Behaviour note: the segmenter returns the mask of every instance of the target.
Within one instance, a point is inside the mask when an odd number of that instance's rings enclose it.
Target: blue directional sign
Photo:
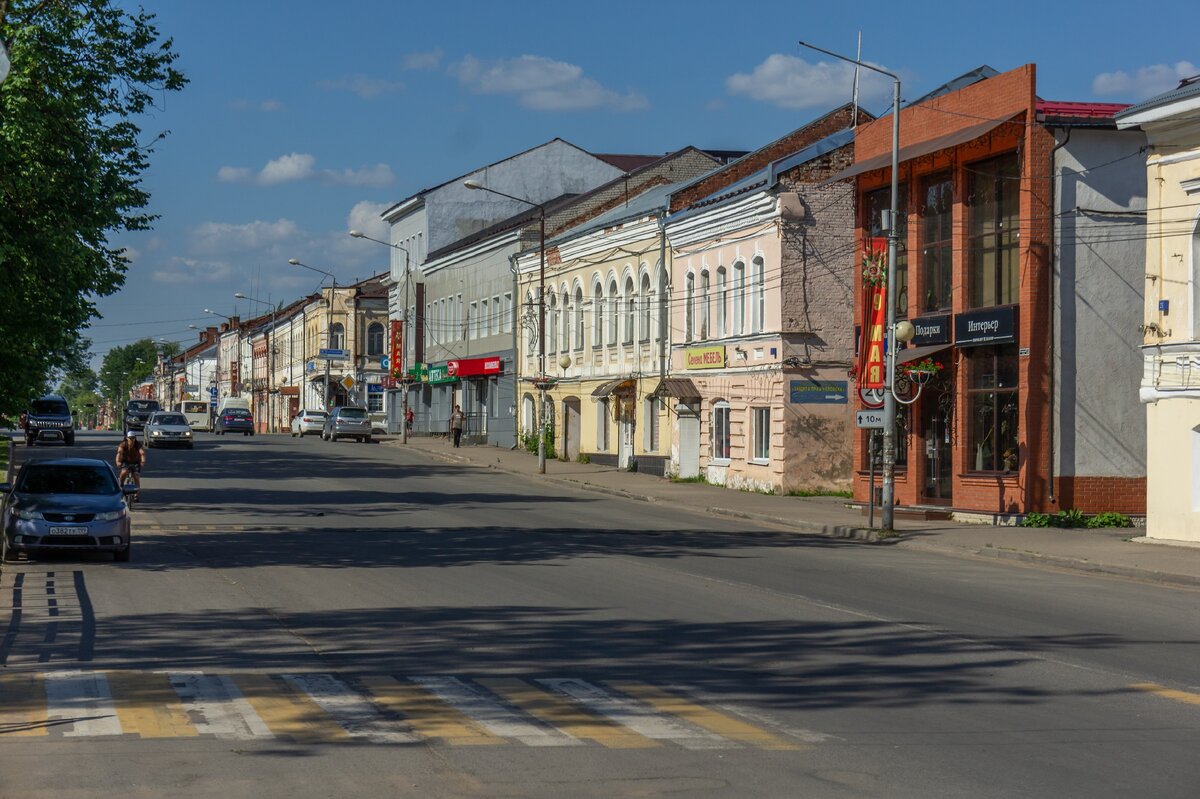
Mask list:
[[[209,387],[209,391],[210,397],[215,400],[218,396],[218,387],[214,385]]]
[[[348,352],[343,349],[319,349],[318,359],[331,360],[343,360],[348,358]]]

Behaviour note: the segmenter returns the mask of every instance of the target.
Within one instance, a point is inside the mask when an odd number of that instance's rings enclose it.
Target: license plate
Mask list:
[[[67,527],[61,526],[50,527],[49,532],[50,535],[87,535],[87,527],[79,526],[71,526]]]

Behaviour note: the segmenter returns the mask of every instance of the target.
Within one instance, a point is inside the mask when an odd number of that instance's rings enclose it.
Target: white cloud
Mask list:
[[[1165,64],[1150,65],[1139,68],[1131,75],[1123,71],[1103,73],[1093,79],[1092,90],[1095,96],[1143,100],[1172,89],[1176,87],[1181,79],[1192,77],[1200,73],[1200,68],[1187,61],[1180,61],[1173,65]]]
[[[399,92],[405,90],[405,83],[372,77],[360,74],[345,78],[318,81],[317,87],[329,91],[347,91],[367,100],[372,100],[384,94]]]
[[[267,99],[259,101],[254,101],[243,99],[230,101],[229,106],[232,110],[253,111],[268,113],[282,111],[285,105],[280,101],[273,99]]]
[[[737,73],[726,79],[726,88],[730,94],[741,95],[789,109],[836,106],[852,100],[854,65],[838,62],[810,63],[798,57],[780,54],[771,54],[749,74]],[[890,82],[882,76],[864,69],[860,73],[859,104],[870,104],[887,98]]]
[[[269,161],[258,174],[256,181],[263,185],[271,185],[301,180],[311,177],[314,172],[315,158],[309,154],[293,153]]]
[[[219,283],[228,281],[234,275],[234,268],[230,263],[223,261],[206,260],[177,256],[168,260],[166,267],[151,273],[151,279],[158,283],[173,285],[186,285]]]
[[[440,47],[431,51],[406,54],[403,59],[403,65],[406,70],[427,70],[436,69],[440,64],[444,54]]]
[[[389,241],[390,226],[379,216],[391,205],[387,203],[380,203],[368,201],[360,201],[352,207],[347,217],[347,230],[357,230],[375,239]]]
[[[302,238],[302,231],[296,223],[287,219],[280,219],[273,222],[257,221],[240,224],[209,222],[202,223],[191,231],[192,249],[195,253],[208,255],[224,253],[240,253],[265,249],[282,244],[295,242]]]
[[[244,167],[222,166],[217,173],[217,179],[223,182],[246,183],[269,186],[306,180],[315,180],[323,183],[337,185],[380,187],[390,185],[394,182],[395,176],[389,165],[382,163],[358,169],[316,169],[316,158],[310,154],[292,153],[271,160],[258,172]]]
[[[217,173],[217,179],[222,182],[233,182],[238,183],[251,181],[254,176],[253,171],[247,168],[227,166],[221,166]]]
[[[520,106],[534,110],[576,110],[605,109],[617,111],[632,111],[646,108],[650,105],[644,96],[632,90],[623,95],[605,87],[593,79],[584,77],[582,67],[538,56],[524,55],[517,58],[485,63],[470,55],[450,67],[450,71],[463,85],[480,94],[516,95]]]
[[[372,167],[366,167],[356,170],[347,169],[341,170],[321,170],[318,174],[318,178],[324,182],[339,185],[381,187],[391,185],[396,177],[388,165],[380,163]]]

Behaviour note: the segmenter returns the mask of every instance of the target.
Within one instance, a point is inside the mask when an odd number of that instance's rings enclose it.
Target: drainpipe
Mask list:
[[[670,330],[669,316],[666,320],[660,317],[659,324],[659,368],[660,382],[665,379],[667,368],[667,335]],[[659,214],[659,230],[660,236],[659,259],[661,268],[667,277],[667,286],[669,290],[671,279],[671,273],[668,269],[666,262],[666,247],[665,220],[668,208],[664,208]],[[665,302],[660,298],[659,303],[660,309],[665,308],[668,315],[670,310],[670,301]]]
[[[512,449],[517,450],[520,444],[520,437],[519,414],[522,407],[519,390],[518,348],[519,334],[519,318],[518,309],[521,305],[519,291],[519,278],[517,264],[517,252],[509,255],[510,269],[513,275],[513,300],[511,304],[512,354],[513,405],[514,439]]]
[[[1058,283],[1056,279],[1057,264],[1055,232],[1058,217],[1056,211],[1058,194],[1056,190],[1057,178],[1055,166],[1056,155],[1070,140],[1072,129],[1067,126],[1065,139],[1060,143],[1056,142],[1050,153],[1049,161],[1050,189],[1050,211],[1054,218],[1051,225],[1048,252],[1049,265],[1048,320],[1049,327],[1048,344],[1049,348],[1048,367],[1049,390],[1048,395],[1048,440],[1047,444],[1048,484],[1048,500],[1051,505],[1057,504],[1054,472],[1056,464],[1055,439],[1056,387],[1055,350],[1055,294]]]

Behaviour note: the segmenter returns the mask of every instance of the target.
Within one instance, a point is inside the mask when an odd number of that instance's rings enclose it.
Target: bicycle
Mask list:
[[[128,504],[131,508],[140,498],[140,488],[134,478],[134,472],[130,469],[126,469],[121,483],[123,491],[125,486],[132,485],[139,489],[135,492],[125,495]]]

